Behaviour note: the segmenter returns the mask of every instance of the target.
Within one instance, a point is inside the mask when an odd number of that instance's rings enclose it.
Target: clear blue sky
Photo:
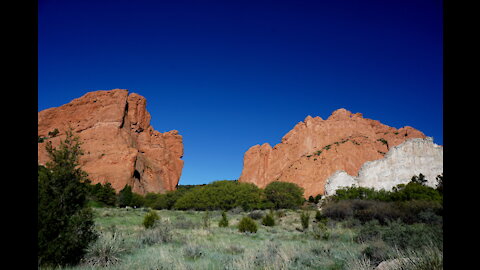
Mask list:
[[[412,126],[433,137],[436,144],[443,144],[443,36],[442,1],[403,0],[313,1],[236,1],[232,0],[216,1],[119,1],[91,0],[65,1],[38,0],[38,110],[60,106],[91,91],[124,88],[146,97],[152,126],[161,132],[177,129],[183,137],[185,166],[179,184],[199,184],[224,179],[238,179],[241,173],[244,153],[253,145],[267,142],[274,146],[291,129],[308,115],[326,118],[336,109],[345,108],[394,127]]]

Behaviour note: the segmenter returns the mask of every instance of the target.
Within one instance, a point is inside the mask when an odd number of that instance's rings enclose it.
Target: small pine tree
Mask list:
[[[239,223],[238,226],[240,232],[247,232],[256,233],[258,228],[258,227],[254,220],[247,216],[245,217],[243,217]]]
[[[308,228],[309,226],[309,221],[310,217],[309,213],[304,211],[304,212],[301,213],[300,218],[302,227],[304,230]]]
[[[131,206],[133,195],[132,188],[127,184],[119,193],[117,199],[119,207],[122,207]]]
[[[220,226],[218,227],[228,227],[229,222],[228,221],[225,210],[223,213],[222,211],[222,219],[220,220],[218,225]]]
[[[143,224],[145,228],[150,228],[154,226],[156,221],[159,220],[159,217],[156,211],[152,210],[151,211],[147,213],[144,217]]]
[[[414,175],[411,179],[411,182],[416,183],[423,185],[427,182],[427,178],[426,180],[425,177],[421,172],[418,176]]]
[[[37,226],[38,236],[38,264],[42,266],[61,266],[77,264],[83,256],[88,245],[98,237],[94,230],[93,212],[87,205],[88,183],[87,175],[79,166],[78,159],[83,153],[80,147],[79,137],[74,135],[72,129],[66,131],[66,137],[57,148],[53,147],[51,142],[46,142],[46,149],[51,161],[47,163],[45,167],[39,165],[38,172],[38,222]]]

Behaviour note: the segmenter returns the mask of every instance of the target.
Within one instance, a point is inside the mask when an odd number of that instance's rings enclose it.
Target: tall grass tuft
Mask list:
[[[407,270],[443,270],[443,252],[437,246],[432,244],[429,244],[421,249],[417,249],[399,250],[398,248],[393,256],[393,260],[396,260],[396,265],[398,269]]]
[[[149,246],[161,243],[166,243],[171,242],[173,238],[172,229],[172,225],[168,222],[160,220],[157,220],[152,227],[141,232],[139,236],[139,240],[141,244]]]
[[[124,243],[123,237],[119,233],[114,231],[115,232],[107,232],[101,233],[99,238],[92,244],[87,248],[87,252],[82,262],[86,265],[96,267],[106,267],[114,265],[120,262],[120,257],[128,251]]]

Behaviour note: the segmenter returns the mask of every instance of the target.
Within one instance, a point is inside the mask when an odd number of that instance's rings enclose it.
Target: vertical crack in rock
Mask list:
[[[128,110],[129,108],[128,103],[129,105],[128,100],[126,100],[124,109],[124,113],[121,124],[119,128],[122,129],[124,127],[126,120],[127,118],[128,120]]]

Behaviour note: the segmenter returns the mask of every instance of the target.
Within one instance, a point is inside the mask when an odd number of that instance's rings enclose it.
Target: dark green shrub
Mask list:
[[[413,177],[412,175],[411,182],[414,183],[415,183],[423,185],[428,181],[423,174],[420,173],[418,176],[414,175]]]
[[[410,224],[418,222],[425,222],[433,224],[438,224],[442,222],[441,218],[443,209],[442,205],[438,202],[434,201],[413,200],[401,202],[388,202],[369,200],[361,200],[356,199],[352,200],[333,201],[326,204],[322,210],[323,215],[334,220],[343,220],[353,218],[358,220],[363,223],[373,220],[377,220],[382,224],[386,224],[391,220],[395,220],[399,219],[404,222]]]
[[[407,184],[401,184],[394,187],[393,191],[394,191],[391,195],[393,201],[406,201],[417,200],[430,201],[443,202],[443,197],[439,191],[431,187],[423,185],[423,184],[415,182],[410,182]]]
[[[89,190],[89,196],[88,196],[90,200],[95,201],[107,206],[114,206],[116,202],[116,193],[114,188],[110,185],[112,184],[108,182],[103,185],[100,183],[95,184],[97,185],[90,185]]]
[[[288,182],[275,181],[270,183],[266,186],[264,191],[266,196],[267,200],[271,201],[276,209],[286,208],[291,209],[295,209],[302,205],[304,201],[303,193],[304,189],[295,184]]]
[[[218,226],[221,227],[228,227],[229,222],[228,221],[226,214],[226,213],[224,210],[222,213],[222,218],[219,222]]]
[[[267,226],[273,226],[275,225],[275,221],[273,217],[273,214],[270,213],[266,215],[262,220],[262,225]]]
[[[334,201],[327,203],[322,209],[322,211],[323,215],[334,220],[342,220],[352,218],[354,213],[351,204],[350,200],[344,200],[340,201],[337,201],[339,202]]]
[[[87,174],[79,166],[78,159],[83,153],[80,147],[79,137],[73,135],[73,130],[67,130],[65,140],[60,142],[59,148],[53,148],[51,142],[46,142],[46,150],[51,160],[45,166],[38,166],[38,218],[37,229],[38,233],[37,244],[38,264],[42,266],[74,265],[78,263],[85,253],[87,246],[97,238],[94,228],[93,213],[87,205],[88,183]]]
[[[132,193],[132,196],[129,207],[130,206],[135,207],[137,208],[142,207],[145,205],[145,200],[143,196],[139,194],[135,193]]]
[[[318,222],[325,222],[327,221],[327,217],[323,215],[322,214],[319,210],[317,210],[315,216],[315,220]]]
[[[118,193],[117,200],[119,207],[122,207],[131,206],[131,204],[133,196],[132,188],[128,185],[124,185],[126,186]]]
[[[143,225],[146,228],[150,228],[154,226],[156,221],[159,220],[159,217],[156,211],[152,210],[144,216]]]
[[[308,212],[304,211],[303,211],[300,216],[301,223],[302,227],[304,230],[308,228],[309,226],[309,222],[310,216]]]
[[[239,223],[238,226],[239,231],[241,232],[245,232],[256,233],[258,228],[258,227],[255,221],[249,217],[243,217]]]

